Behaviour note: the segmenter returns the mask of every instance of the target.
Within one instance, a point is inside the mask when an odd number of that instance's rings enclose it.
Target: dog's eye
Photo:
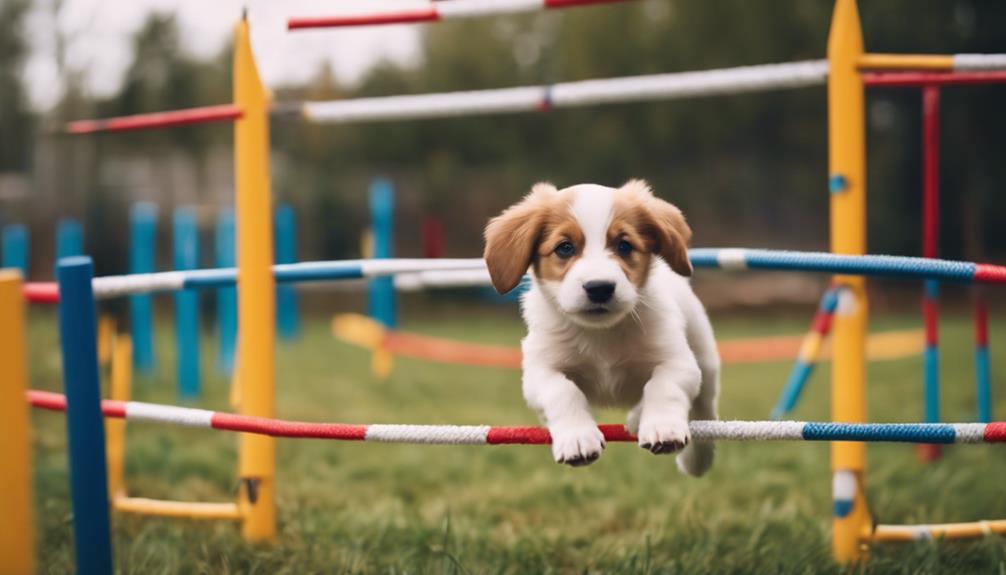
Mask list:
[[[634,250],[632,244],[625,240],[620,240],[617,245],[616,248],[618,255],[625,257],[629,256]]]
[[[563,241],[555,248],[554,252],[559,258],[563,259],[567,259],[571,257],[575,254],[575,246],[571,242],[567,241]]]

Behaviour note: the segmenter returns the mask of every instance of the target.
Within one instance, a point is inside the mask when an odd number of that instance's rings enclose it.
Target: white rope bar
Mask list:
[[[486,269],[485,261],[480,258],[463,258],[461,259],[409,259],[365,260],[361,265],[361,270],[364,277],[380,276],[404,273],[420,273],[432,271],[474,270],[481,271]]]
[[[625,102],[732,94],[823,85],[828,76],[828,63],[824,60],[748,66],[704,71],[674,73],[635,77],[580,81],[554,85],[551,92],[552,104],[556,107],[570,107],[604,103]]]
[[[182,426],[210,428],[214,412],[207,410],[130,401],[125,403],[125,416],[127,420],[137,421],[159,422]]]
[[[470,18],[498,14],[508,14],[541,10],[545,8],[545,0],[467,0],[462,2],[446,2],[435,4],[436,10],[441,19]]]
[[[1001,70],[1006,69],[1006,54],[957,54],[953,56],[954,70],[961,71],[976,71]]]
[[[656,100],[750,92],[823,85],[827,77],[828,65],[825,59],[790,63],[759,65],[694,72],[674,73],[561,83],[550,86],[542,86],[354,99],[328,102],[307,102],[303,104],[303,115],[307,120],[322,123],[344,123],[368,121],[382,121],[528,111],[606,103]]]
[[[484,269],[458,270],[434,270],[396,275],[394,281],[396,290],[403,291],[419,291],[427,288],[438,287],[479,287],[492,285],[488,271]]]
[[[771,422],[739,421],[693,421],[689,424],[694,439],[698,441],[724,440],[747,441],[788,440],[799,440],[803,439],[804,422],[787,421]]]
[[[393,443],[430,444],[471,445],[485,444],[491,427],[487,426],[429,425],[379,424],[373,424],[366,427],[365,441]]]
[[[173,272],[160,272],[148,274],[140,274],[116,276],[107,276],[94,278],[92,284],[95,297],[99,299],[112,298],[136,293],[162,291],[174,291],[182,289],[189,273],[177,271]]]

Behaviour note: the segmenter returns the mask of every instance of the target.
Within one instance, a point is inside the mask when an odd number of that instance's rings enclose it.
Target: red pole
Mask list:
[[[875,72],[863,74],[864,83],[869,87],[930,87],[964,85],[973,85],[1006,83],[1006,71],[989,71],[961,72]]]
[[[938,258],[939,244],[939,111],[940,88],[934,85],[925,85],[922,90],[923,124],[923,257]],[[924,389],[925,420],[929,423],[936,423],[940,420],[939,365],[938,349],[939,293],[939,284],[931,279],[924,283],[924,291],[922,307],[925,328]],[[918,456],[925,461],[931,461],[941,457],[941,446],[936,444],[923,444],[918,446]]]
[[[75,121],[66,125],[66,132],[73,134],[86,134],[98,132],[115,132],[172,127],[184,125],[226,121],[234,121],[242,116],[242,110],[231,103],[226,105],[212,106],[104,119]]]

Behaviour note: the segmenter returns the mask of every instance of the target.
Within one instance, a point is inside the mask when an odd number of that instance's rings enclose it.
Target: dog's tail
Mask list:
[[[706,473],[711,467],[714,461],[715,449],[715,444],[712,442],[702,442],[694,441],[678,455],[676,460],[678,466],[681,471],[694,477],[699,477]]]

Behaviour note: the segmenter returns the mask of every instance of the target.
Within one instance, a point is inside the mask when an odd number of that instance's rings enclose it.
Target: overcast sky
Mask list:
[[[384,58],[403,63],[414,63],[418,53],[418,27],[412,25],[286,32],[285,23],[288,16],[328,15],[400,8],[428,4],[428,0],[65,0],[57,22],[53,18],[51,0],[37,0],[28,22],[32,53],[25,71],[33,104],[40,109],[48,108],[59,99],[62,88],[54,58],[54,25],[71,39],[67,51],[70,65],[86,71],[86,87],[92,95],[106,95],[117,88],[130,61],[130,38],[152,11],[177,14],[185,48],[196,56],[206,57],[217,54],[231,38],[233,26],[245,5],[249,10],[253,47],[264,82],[269,86],[303,80],[313,75],[322,62],[330,62],[341,81],[354,82],[372,65]]]

